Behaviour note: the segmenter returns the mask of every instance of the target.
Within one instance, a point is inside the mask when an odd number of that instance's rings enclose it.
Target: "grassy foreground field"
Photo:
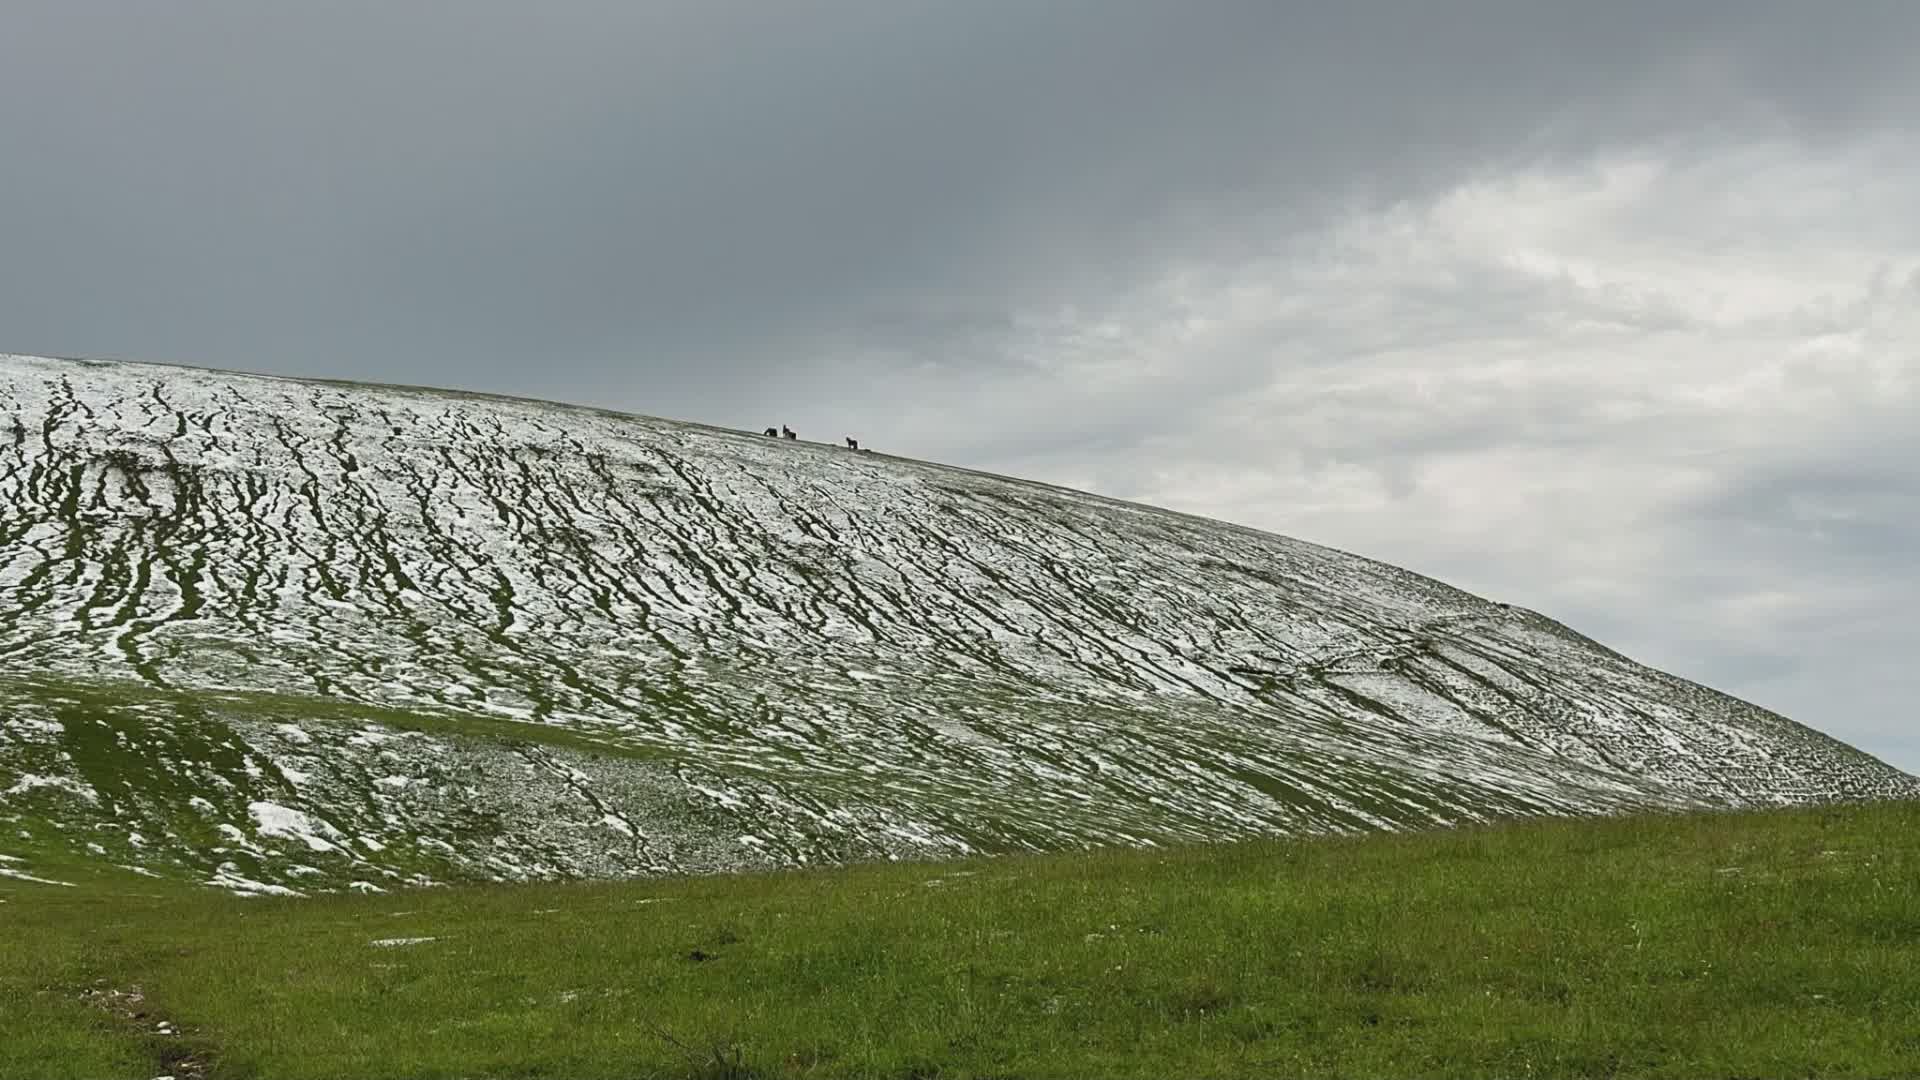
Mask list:
[[[1920,1075],[1920,803],[1768,813],[1551,822],[1361,839],[867,867],[809,873],[614,884],[464,888],[302,900],[242,900],[134,878],[69,877],[71,888],[0,877],[0,1077],[606,1077],[1041,1077],[1444,1076],[1879,1077]]]

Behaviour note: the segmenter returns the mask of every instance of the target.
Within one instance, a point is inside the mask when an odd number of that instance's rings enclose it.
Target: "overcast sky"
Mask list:
[[[784,421],[800,432],[1152,502],[1362,552],[1558,618],[1638,659],[1755,701],[1920,771],[1920,264],[1920,4],[1897,2],[1128,3],[525,3],[0,3],[0,350],[125,358],[515,392],[755,429]]]

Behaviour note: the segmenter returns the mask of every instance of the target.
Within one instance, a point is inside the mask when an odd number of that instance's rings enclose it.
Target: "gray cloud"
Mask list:
[[[0,4],[0,349],[164,360],[529,393],[757,428],[767,423],[1159,502],[1355,549],[1547,611],[1653,663],[1750,697],[1920,769],[1911,705],[1920,506],[1909,462],[1920,458],[1920,219],[1906,182],[1920,165],[1911,46],[1920,16],[1908,3],[1426,4],[695,4],[188,6]]]

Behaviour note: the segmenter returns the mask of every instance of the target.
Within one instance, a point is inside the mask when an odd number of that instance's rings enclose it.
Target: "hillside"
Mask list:
[[[1028,483],[846,449],[538,402],[124,364],[0,356],[0,875],[107,866],[255,891],[759,868],[849,860],[1399,828],[1514,816],[1852,799],[1920,793],[1914,778],[1770,712],[1638,665],[1545,618],[1356,556],[1260,532]]]
[[[0,880],[0,1080],[143,1078],[687,1078],[693,1080],[1212,1078],[1877,1079],[1920,1076],[1920,801],[1851,806],[1534,821],[1420,833],[854,866],[798,872],[604,883],[468,885],[391,895],[248,901],[181,884],[131,880],[80,890]]]

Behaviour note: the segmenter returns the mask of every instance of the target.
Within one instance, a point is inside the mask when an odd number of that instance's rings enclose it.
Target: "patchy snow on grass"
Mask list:
[[[333,841],[340,838],[340,833],[329,824],[304,812],[268,801],[254,801],[247,806],[256,824],[259,835],[301,840],[313,851],[330,852],[341,850]]]
[[[1746,704],[1634,664],[1545,619],[1363,558],[1279,536],[937,465],[543,403],[165,368],[0,356],[0,411],[36,437],[0,441],[0,503],[11,517],[0,587],[30,581],[0,618],[0,678],[21,684],[0,703],[0,821],[78,858],[125,859],[116,845],[84,846],[110,832],[148,838],[133,861],[164,875],[248,891],[695,873],[1024,848],[1078,848],[1426,827],[1507,816],[1770,804],[1920,793],[1914,779]],[[178,568],[197,565],[191,611]]]
[[[27,774],[22,776],[11,786],[0,792],[0,798],[23,795],[39,790],[49,789],[64,792],[96,805],[100,802],[97,792],[83,781],[73,777]]]
[[[40,877],[21,871],[5,867],[0,867],[0,878],[8,878],[40,884],[67,887],[75,887],[73,883]]]
[[[206,883],[215,887],[222,888],[243,896],[273,896],[300,897],[306,894],[287,887],[248,879],[240,874],[235,864],[225,863],[220,866],[215,873]]]

